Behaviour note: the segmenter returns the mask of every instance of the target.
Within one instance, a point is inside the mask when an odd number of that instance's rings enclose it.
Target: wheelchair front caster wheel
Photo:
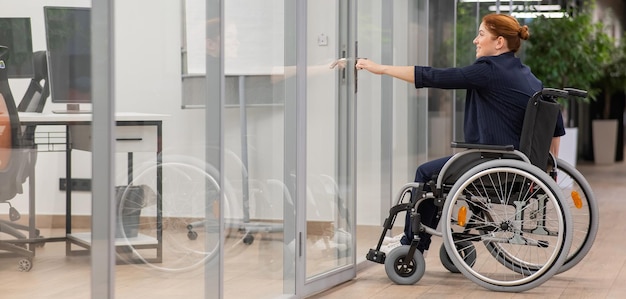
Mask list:
[[[22,259],[18,261],[18,270],[21,272],[26,272],[30,271],[32,267],[32,263],[31,259],[25,258]]]
[[[254,240],[254,236],[250,235],[251,234],[246,234],[243,238],[243,243],[247,245],[251,245],[252,244]]]
[[[425,261],[422,253],[417,250],[416,249],[412,257],[407,257],[410,247],[409,245],[404,245],[394,249],[386,255],[385,264],[385,270],[388,277],[395,283],[401,285],[411,285],[417,283],[423,276],[425,272]],[[404,264],[409,258],[408,263]]]
[[[189,240],[196,240],[198,236],[198,233],[194,231],[188,231],[187,236]]]
[[[455,243],[456,249],[466,262],[469,265],[473,266],[476,261],[476,251],[471,241],[462,241]],[[444,245],[442,244],[439,251],[440,259],[442,264],[446,269],[452,273],[460,273],[460,272],[448,255]]]

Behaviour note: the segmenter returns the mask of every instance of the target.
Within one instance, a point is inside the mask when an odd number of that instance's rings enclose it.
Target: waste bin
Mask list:
[[[141,210],[145,207],[145,199],[144,188],[141,186],[135,186],[132,185],[128,186],[117,186],[115,190],[116,196],[116,231],[115,238],[133,238],[138,236],[139,231]]]

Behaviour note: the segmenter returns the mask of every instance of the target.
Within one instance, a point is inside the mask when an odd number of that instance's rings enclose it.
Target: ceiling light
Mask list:
[[[500,5],[499,7],[500,11],[521,11],[519,12],[528,11],[560,11],[562,6],[558,5],[534,5],[530,4],[532,5],[512,5],[514,6],[506,5]],[[490,11],[497,11],[498,7],[499,6],[493,5],[488,7],[489,12]]]
[[[566,16],[566,12],[511,12],[511,16],[520,19],[536,18],[539,16],[543,16],[547,18],[562,18]]]
[[[542,0],[520,0],[516,1],[502,0],[501,1],[495,0],[460,0],[460,2],[467,3],[473,3],[477,2],[484,3],[494,3],[498,2],[502,3],[521,2],[542,2]]]

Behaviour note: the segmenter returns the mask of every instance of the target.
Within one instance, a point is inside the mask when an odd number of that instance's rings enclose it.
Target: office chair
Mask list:
[[[15,255],[23,257],[18,263],[18,270],[23,271],[29,271],[32,266],[32,260],[35,251],[28,250],[26,246],[29,240],[20,230],[30,230],[27,226],[18,225],[12,222],[20,218],[19,214],[8,202],[18,194],[24,193],[22,186],[29,174],[28,168],[31,149],[23,147],[22,130],[17,109],[8,82],[8,76],[5,63],[9,59],[8,48],[0,45],[0,203],[8,203],[10,207],[9,217],[11,221],[0,220],[0,232],[8,234],[17,240],[10,240],[4,239],[0,240],[0,250],[8,251],[10,255]]]
[[[50,94],[50,89],[49,85],[47,59],[47,51],[35,51],[33,55],[34,76],[30,81],[29,85],[17,108],[17,112],[35,112],[39,113],[43,112],[44,107]],[[37,145],[35,142],[35,135],[36,125],[21,126],[22,131],[21,148],[26,148],[30,149],[28,158],[26,163],[28,167],[34,169],[37,158]],[[11,222],[10,225],[19,230],[28,231],[30,227]],[[36,238],[42,238],[38,229],[34,228]],[[37,243],[38,246],[43,246],[45,243]],[[28,176],[29,171],[25,171],[24,175]],[[17,213],[16,209],[12,209],[13,213]],[[22,177],[24,182],[27,177]]]

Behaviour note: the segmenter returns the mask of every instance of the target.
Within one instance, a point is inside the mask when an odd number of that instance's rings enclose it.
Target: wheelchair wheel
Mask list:
[[[598,207],[591,188],[589,184],[583,176],[576,168],[562,160],[558,158],[557,169],[557,183],[564,195],[564,202],[570,209],[572,216],[574,231],[572,245],[566,260],[559,271],[559,274],[570,269],[580,262],[586,255],[592,247],[597,233],[599,223]]]
[[[447,197],[442,214],[442,228],[444,245],[451,259],[458,270],[475,283],[490,290],[516,292],[526,291],[540,285],[557,273],[565,261],[572,242],[573,226],[569,209],[561,202],[564,196],[554,180],[538,168],[525,162],[514,160],[494,160],[477,165],[461,176],[451,189]],[[457,249],[462,243],[470,241],[481,242],[487,246],[475,246],[477,260],[472,264],[462,256]]]
[[[394,249],[386,256],[385,263],[385,270],[387,275],[394,283],[402,285],[411,285],[417,283],[423,276],[425,272],[425,261],[422,253],[415,249],[413,256],[407,266],[403,265],[405,260],[407,259],[410,246],[408,245],[404,245]]]
[[[598,208],[590,186],[583,176],[574,167],[562,160],[558,160],[557,167],[557,175],[556,180],[558,185],[563,193],[563,204],[568,207],[572,215],[573,233],[572,245],[563,266],[559,269],[558,273],[564,272],[570,269],[580,262],[586,255],[593,244],[598,228]],[[501,259],[507,265],[514,265],[512,260],[516,259],[511,255],[504,254],[506,251],[500,248],[496,249],[497,244],[486,244],[490,249],[492,253],[498,252],[497,258]],[[539,268],[528,265],[524,268],[513,268],[514,271],[521,271],[521,273],[531,273]]]
[[[468,265],[473,266],[476,260],[476,251],[472,242],[468,241],[461,241],[456,243],[455,244],[456,248],[460,255],[461,255]],[[450,258],[443,243],[440,248],[439,254],[441,263],[446,269],[452,273],[461,273],[458,269]]]

